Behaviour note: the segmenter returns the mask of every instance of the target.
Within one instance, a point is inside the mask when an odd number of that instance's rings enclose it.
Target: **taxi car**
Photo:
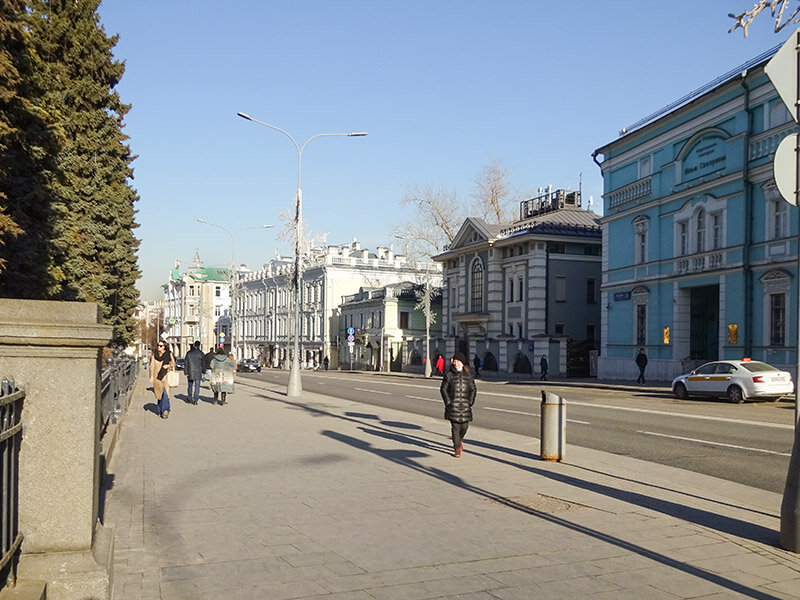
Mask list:
[[[676,398],[687,399],[692,396],[725,397],[731,402],[740,403],[748,399],[773,400],[795,392],[791,374],[763,362],[744,359],[742,360],[728,360],[709,362],[686,374],[676,377],[672,383],[672,389]]]

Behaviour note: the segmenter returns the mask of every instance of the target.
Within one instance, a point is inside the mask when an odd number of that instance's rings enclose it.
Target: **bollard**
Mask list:
[[[542,390],[540,456],[542,460],[553,461],[563,461],[565,456],[566,436],[566,401],[561,397]]]

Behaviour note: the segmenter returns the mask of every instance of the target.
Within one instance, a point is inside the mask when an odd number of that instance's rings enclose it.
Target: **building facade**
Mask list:
[[[162,285],[164,296],[164,314],[161,337],[177,357],[182,357],[196,341],[200,341],[203,350],[216,346],[225,345],[230,336],[223,330],[217,330],[220,319],[224,322],[230,309],[230,269],[205,267],[196,252],[193,262],[185,272],[181,272],[178,264],[171,270],[168,282]]]
[[[570,372],[569,342],[581,342],[588,348],[597,343],[600,330],[601,227],[597,215],[581,208],[581,192],[548,189],[535,198],[521,202],[518,220],[510,224],[490,225],[481,219],[467,218],[447,250],[434,258],[443,264],[443,334],[448,355],[460,350],[473,360],[476,355],[483,361],[485,370],[503,373],[538,373],[541,357],[546,356],[552,374],[579,374]]]
[[[774,183],[773,160],[778,143],[797,128],[763,70],[772,53],[766,53],[623,131],[618,139],[594,151],[604,179],[602,304],[604,308],[598,376],[606,378],[635,378],[634,356],[643,347],[649,358],[648,375],[665,381],[707,360],[752,357],[795,372],[797,329],[797,299],[797,247],[796,210],[780,197]]]
[[[375,289],[364,289],[343,298],[340,307],[338,340],[341,340],[340,360],[342,368],[365,370],[388,371],[424,372],[424,361],[429,355],[432,359],[445,353],[444,340],[441,335],[441,288],[432,289],[429,301],[431,318],[429,324],[424,311],[425,299],[425,285],[408,281]]]
[[[376,288],[405,281],[424,281],[428,276],[434,286],[441,284],[440,266],[435,263],[421,263],[394,253],[391,248],[379,247],[373,254],[354,239],[351,244],[312,249],[302,270],[300,302],[301,335],[299,339],[301,368],[317,368],[327,356],[330,368],[339,368],[342,341],[340,337],[339,306],[343,297],[356,293],[363,288]],[[265,365],[276,368],[288,367],[288,359],[293,342],[294,294],[292,283],[294,260],[278,257],[267,263],[261,271],[239,273],[234,314],[235,358],[257,358]]]

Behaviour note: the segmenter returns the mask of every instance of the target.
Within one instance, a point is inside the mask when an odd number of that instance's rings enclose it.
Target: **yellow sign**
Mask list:
[[[738,324],[728,324],[728,344],[738,344]]]
[[[663,343],[665,344],[669,344],[670,342],[670,327],[666,325],[663,329]]]

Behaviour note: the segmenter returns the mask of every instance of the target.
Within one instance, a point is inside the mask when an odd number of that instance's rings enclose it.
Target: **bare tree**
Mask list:
[[[729,13],[728,16],[736,20],[735,24],[729,31],[729,33],[734,31],[738,28],[742,28],[745,37],[747,37],[749,26],[760,13],[769,8],[772,16],[775,20],[774,32],[778,32],[791,23],[796,23],[800,22],[800,18],[795,19],[800,11],[800,6],[796,7],[792,14],[784,19],[784,15],[788,6],[789,6],[792,0],[759,0],[751,9],[740,14]]]
[[[452,243],[464,219],[464,212],[457,200],[455,192],[429,184],[408,186],[400,204],[413,206],[413,214],[410,220],[395,229],[396,236],[405,240],[420,254],[432,256],[441,252],[446,244]]]
[[[475,201],[472,207],[476,214],[489,223],[495,224],[508,222],[513,219],[515,201],[509,183],[510,173],[504,166],[501,160],[492,158],[487,164],[483,166],[480,172],[474,179],[474,190],[472,196]]]

